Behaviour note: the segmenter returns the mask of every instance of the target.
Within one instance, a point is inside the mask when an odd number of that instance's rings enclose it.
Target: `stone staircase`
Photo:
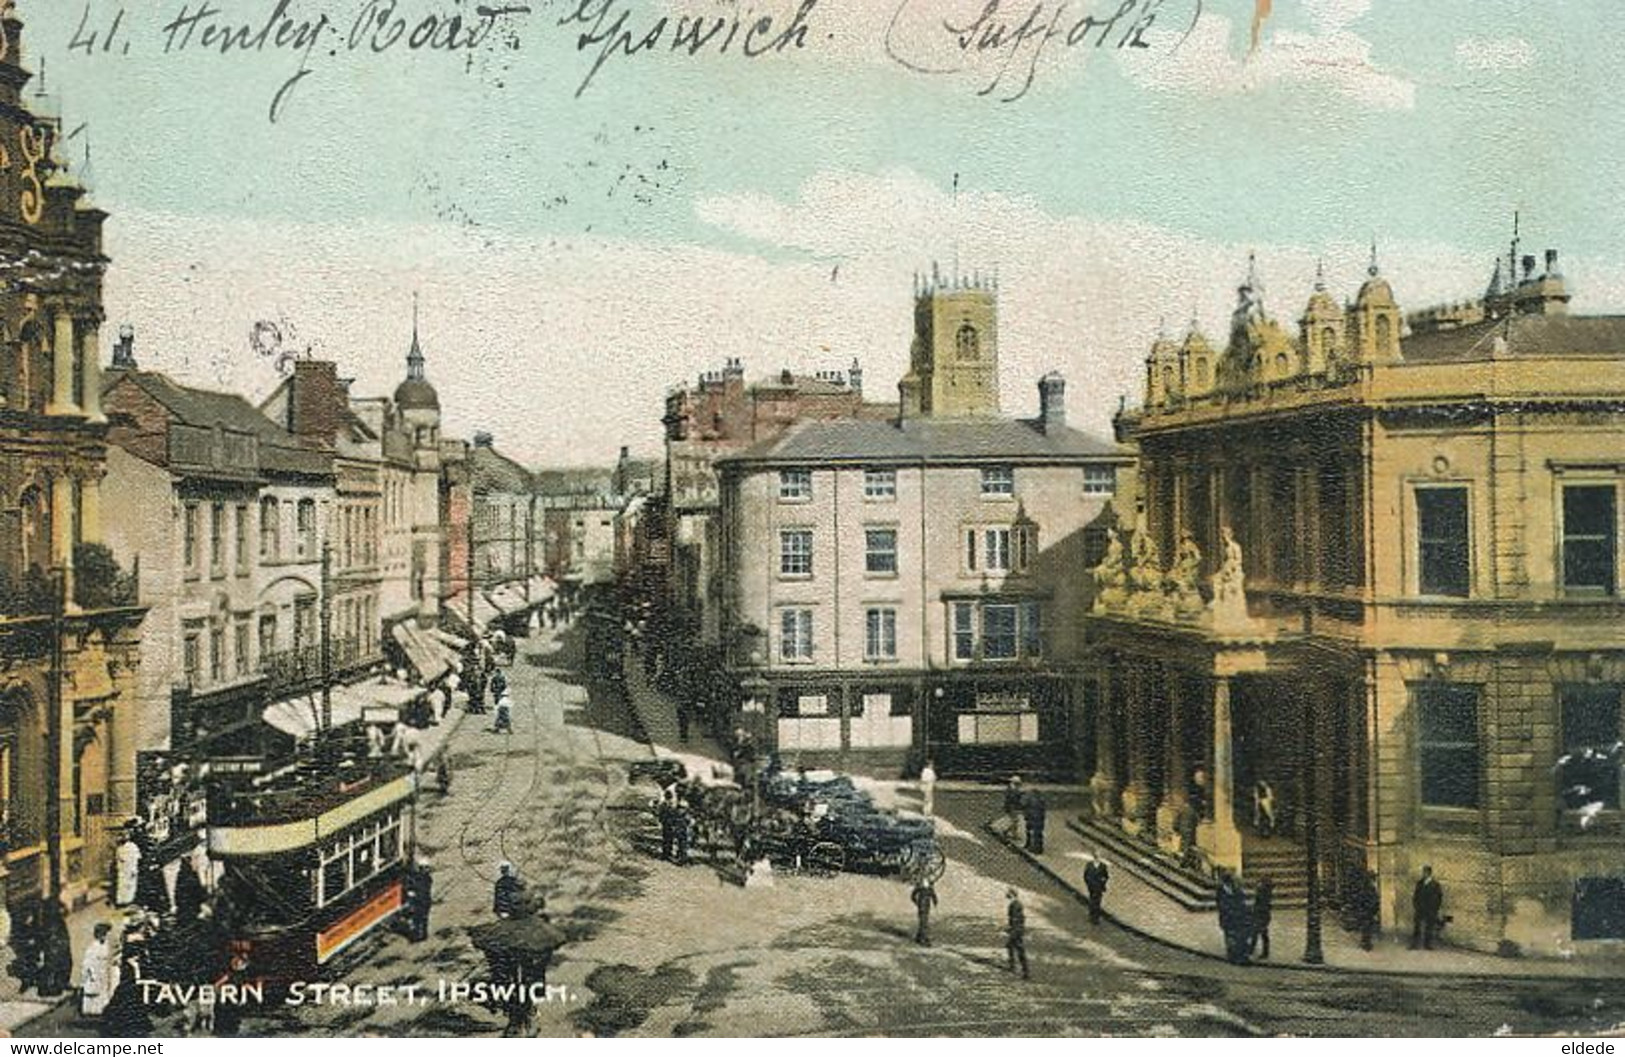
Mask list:
[[[1114,819],[1103,822],[1080,816],[1068,820],[1068,826],[1099,852],[1113,867],[1121,867],[1184,909],[1196,913],[1216,912],[1215,883],[1199,874],[1182,868],[1174,858],[1151,845],[1125,833]]]
[[[1081,816],[1069,819],[1067,825],[1115,865],[1119,865],[1187,911],[1216,912],[1216,883],[1203,873],[1182,867],[1174,856],[1124,832],[1115,820],[1101,822]],[[1274,907],[1299,910],[1307,905],[1307,883],[1302,849],[1285,840],[1267,841],[1246,837],[1243,853],[1243,881],[1250,893],[1258,880],[1267,876],[1274,884]]]

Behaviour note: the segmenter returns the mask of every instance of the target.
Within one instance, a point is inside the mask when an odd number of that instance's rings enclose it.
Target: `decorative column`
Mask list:
[[[1166,759],[1163,795],[1157,814],[1157,826],[1160,847],[1175,854],[1183,849],[1179,825],[1189,803],[1189,777],[1186,758],[1183,678],[1164,670],[1164,681],[1166,704]]]
[[[90,421],[98,423],[106,421],[101,404],[100,395],[102,372],[99,356],[99,328],[96,321],[89,319],[80,321],[79,327],[80,343],[79,351],[84,389],[81,400],[83,409]]]
[[[1128,739],[1127,767],[1128,781],[1123,793],[1123,829],[1130,835],[1150,834],[1154,820],[1155,800],[1147,780],[1147,758],[1150,751],[1145,694],[1145,669],[1139,665],[1132,665],[1128,675],[1128,705],[1125,735]]]
[[[74,495],[73,480],[63,472],[52,478],[51,491],[51,547],[52,563],[62,569],[66,584],[65,590],[69,610],[73,609],[74,590],[73,555]]]
[[[1119,808],[1119,777],[1116,772],[1117,733],[1115,715],[1122,704],[1112,692],[1113,681],[1109,677],[1098,680],[1097,705],[1093,719],[1096,731],[1096,766],[1090,782],[1094,818],[1101,821],[1118,818]]]
[[[1213,822],[1209,853],[1215,865],[1239,871],[1241,864],[1241,837],[1234,818],[1234,773],[1231,712],[1231,684],[1229,676],[1215,676],[1213,690],[1213,713],[1214,765],[1212,778],[1213,800]]]
[[[52,344],[53,366],[53,384],[52,395],[46,410],[47,415],[72,415],[81,413],[73,387],[77,352],[74,340],[74,324],[71,315],[63,308],[58,308],[54,315],[54,339]]]
[[[100,518],[100,474],[93,474],[80,481],[80,521],[82,541],[86,543],[103,543],[102,528]]]

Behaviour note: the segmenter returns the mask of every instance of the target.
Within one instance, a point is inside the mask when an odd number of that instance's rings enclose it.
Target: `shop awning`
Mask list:
[[[501,585],[491,591],[488,596],[491,602],[506,616],[523,611],[528,604],[523,587],[518,584],[511,583]]]
[[[392,680],[387,682],[375,681],[350,685],[335,685],[330,689],[331,723],[334,728],[361,720],[367,710],[382,707],[399,708],[413,701],[424,692],[424,688],[405,685]],[[278,702],[266,708],[262,718],[266,724],[288,735],[301,740],[311,737],[318,730],[321,705],[320,691]]]
[[[449,672],[455,655],[447,645],[411,623],[400,623],[393,626],[392,633],[424,684],[432,683]]]
[[[474,595],[473,630],[483,633],[488,625],[503,615],[501,611],[486,598],[483,593],[476,591]],[[467,592],[459,592],[446,600],[443,604],[443,609],[464,625],[469,624],[469,605]]]
[[[534,606],[545,604],[557,594],[557,586],[551,578],[544,576],[534,576],[528,583],[530,604]]]

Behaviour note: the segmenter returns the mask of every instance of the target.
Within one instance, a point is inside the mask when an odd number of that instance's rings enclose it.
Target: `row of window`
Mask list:
[[[1038,526],[1028,523],[1019,525],[977,526],[963,529],[963,573],[1025,573],[1038,554]],[[779,576],[789,579],[807,579],[815,575],[813,529],[793,528],[780,531]],[[890,527],[864,527],[864,567],[867,576],[894,577],[900,570],[897,529]]]
[[[1555,770],[1558,791],[1564,808],[1583,809],[1595,804],[1607,810],[1620,808],[1621,770],[1625,765],[1622,749],[1621,702],[1623,689],[1615,684],[1559,687],[1561,751]],[[1428,806],[1475,809],[1481,806],[1480,686],[1464,684],[1427,683],[1413,687],[1413,702],[1419,714],[1419,754],[1422,804]]]
[[[236,504],[230,508],[223,501],[209,504],[190,502],[185,505],[183,513],[183,566],[189,575],[198,575],[204,566],[203,527],[207,516],[207,568],[212,576],[224,576],[228,565],[228,531],[237,575],[246,575],[250,567],[251,510],[249,504]],[[274,497],[266,496],[259,501],[259,555],[262,560],[274,561],[282,559],[281,531],[283,510],[289,508],[295,529],[295,558],[302,560],[314,559],[318,553],[316,503],[314,499],[280,502]]]
[[[256,656],[262,661],[278,651],[278,616],[269,613],[259,615],[257,629],[257,653],[251,650],[251,615],[241,613],[230,621],[230,633],[228,638],[227,622],[188,621],[183,627],[183,675],[187,686],[194,688],[220,684],[253,674]],[[294,604],[293,647],[298,649],[318,641],[316,598],[312,594],[298,598]],[[205,648],[207,652],[207,665],[205,669]]]
[[[812,469],[796,468],[779,471],[778,499],[784,502],[805,502],[813,499],[813,473]],[[980,494],[988,498],[1009,498],[1015,495],[1015,469],[1010,466],[989,466],[980,469]],[[869,468],[864,470],[864,496],[866,500],[879,501],[895,500],[897,493],[897,470],[892,468]],[[1083,494],[1094,495],[1109,495],[1115,492],[1116,468],[1111,466],[1085,466]]]
[[[330,904],[402,858],[401,815],[397,812],[359,825],[320,850],[320,866],[316,877],[315,905],[319,908]]]
[[[1041,605],[1035,601],[963,601],[951,603],[952,658],[955,662],[1008,661],[1039,658],[1043,655]],[[791,663],[811,662],[814,658],[815,641],[812,609],[786,608],[779,610],[779,659]],[[898,659],[897,609],[877,606],[864,609],[864,660],[887,661]]]
[[[1566,593],[1615,595],[1618,589],[1618,553],[1620,532],[1617,485],[1613,484],[1569,484],[1561,488],[1561,534],[1559,582]],[[1416,488],[1419,594],[1450,597],[1468,597],[1471,593],[1472,538],[1468,487],[1464,485],[1427,485]]]

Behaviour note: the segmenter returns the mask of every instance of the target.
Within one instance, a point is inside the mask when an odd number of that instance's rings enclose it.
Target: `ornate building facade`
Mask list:
[[[1404,318],[1375,260],[1354,301],[1340,306],[1318,282],[1294,333],[1268,314],[1255,273],[1244,282],[1222,352],[1198,333],[1156,343],[1148,360],[1144,407],[1119,417],[1120,434],[1140,448],[1144,516],[1099,565],[1087,637],[1104,674],[1092,692],[1094,824],[1171,849],[1194,840],[1200,860],[1262,876],[1300,898],[1307,885],[1306,838],[1315,834],[1318,879],[1335,900],[1367,869],[1379,878],[1383,924],[1410,926],[1409,887],[1429,864],[1449,892],[1453,939],[1488,949],[1552,951],[1625,931],[1625,886],[1620,865],[1620,748],[1625,659],[1621,644],[1620,510],[1625,429],[1625,317],[1575,317],[1553,252],[1544,269],[1514,251],[1481,299]],[[1275,793],[1277,825],[1256,825],[1252,793],[1264,781]]]
[[[110,827],[134,808],[137,632],[141,617],[131,587],[102,544],[101,485],[106,466],[106,420],[101,408],[99,344],[105,259],[101,245],[104,214],[92,205],[56,153],[59,123],[42,115],[41,97],[23,98],[31,74],[22,66],[20,19],[0,4],[0,260],[6,265],[0,289],[0,651],[0,819],[6,853],[0,872],[9,905],[57,890],[75,899],[104,878],[111,850]]]

